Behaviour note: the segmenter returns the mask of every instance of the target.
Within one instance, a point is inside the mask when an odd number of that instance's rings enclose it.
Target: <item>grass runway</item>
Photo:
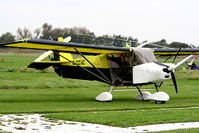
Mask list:
[[[62,119],[67,120],[89,122],[122,127],[126,127],[161,123],[178,122],[199,121],[198,112],[199,114],[199,109],[176,109],[174,108],[193,107],[199,107],[199,71],[182,70],[182,67],[176,71],[176,77],[180,94],[175,94],[174,88],[171,80],[164,82],[160,90],[167,92],[170,96],[170,101],[165,104],[157,105],[152,101],[144,102],[133,99],[133,96],[137,94],[136,87],[135,90],[128,90],[132,87],[121,87],[115,89],[129,89],[125,91],[114,91],[113,96],[114,98],[112,102],[106,102],[104,103],[95,101],[95,96],[104,91],[108,91],[108,86],[105,84],[97,82],[93,82],[69,79],[62,79],[50,70],[42,71],[37,71],[33,69],[26,69],[25,67],[38,56],[33,54],[24,56],[24,54],[2,54],[1,52],[0,57],[0,113],[4,114],[13,113],[42,113],[47,117],[54,119]],[[142,88],[150,89],[154,87],[150,85]],[[157,110],[163,108],[167,110]],[[155,90],[150,91],[155,93]]]

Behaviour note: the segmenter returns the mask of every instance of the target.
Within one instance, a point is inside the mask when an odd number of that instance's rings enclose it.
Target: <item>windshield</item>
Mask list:
[[[157,60],[156,59],[156,58],[153,52],[153,49],[147,48],[134,48],[133,50],[138,59],[141,63],[149,63]]]

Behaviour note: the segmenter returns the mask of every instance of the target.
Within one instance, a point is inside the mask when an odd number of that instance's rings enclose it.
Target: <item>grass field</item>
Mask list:
[[[176,71],[176,77],[178,84],[179,94],[175,94],[175,90],[171,81],[165,81],[160,90],[167,92],[170,96],[170,101],[166,104],[157,105],[153,101],[145,102],[135,100],[132,97],[138,93],[134,87],[121,87],[116,89],[122,89],[127,91],[113,91],[114,100],[111,102],[106,102],[104,103],[95,101],[95,96],[104,91],[107,91],[109,88],[106,84],[95,82],[70,79],[63,79],[59,77],[50,69],[43,71],[37,71],[33,69],[24,68],[39,55],[33,54],[25,55],[21,53],[16,54],[10,53],[0,53],[0,113],[42,113],[47,117],[54,119],[59,119],[80,121],[110,125],[114,126],[125,127],[150,124],[161,123],[176,122],[199,121],[198,112],[199,114],[199,109],[196,108],[192,109],[177,109],[175,108],[190,107],[199,107],[199,88],[198,83],[199,75],[199,71],[190,71],[181,70],[183,67]],[[142,88],[150,89],[154,87],[150,85]],[[150,91],[155,93],[155,90]]]
[[[168,131],[158,132],[154,132],[157,133],[198,133],[199,131],[199,129],[198,128],[194,128],[192,129],[186,129],[176,130]]]

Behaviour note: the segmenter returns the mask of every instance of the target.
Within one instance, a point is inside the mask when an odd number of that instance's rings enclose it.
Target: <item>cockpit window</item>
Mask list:
[[[157,60],[156,59],[156,58],[154,54],[152,49],[146,48],[137,48],[133,49],[133,50],[138,59],[141,63],[149,63]]]

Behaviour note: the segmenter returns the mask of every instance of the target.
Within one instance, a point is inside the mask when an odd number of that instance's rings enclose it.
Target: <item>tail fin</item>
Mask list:
[[[59,53],[59,59],[60,59],[60,61],[68,61],[68,60],[73,60],[72,54],[68,53],[61,52]],[[66,58],[68,58],[66,59]],[[67,60],[67,59],[69,59]]]
[[[71,41],[71,37],[70,36],[66,37],[64,40],[63,37],[58,37],[58,41],[63,42],[70,42]]]
[[[66,58],[70,60],[73,60],[72,54],[69,53],[59,52],[59,60],[62,61],[69,61],[67,60],[66,59]],[[70,36],[66,37],[64,40],[63,37],[58,37],[58,41],[65,42],[70,42],[71,41],[71,37]]]

